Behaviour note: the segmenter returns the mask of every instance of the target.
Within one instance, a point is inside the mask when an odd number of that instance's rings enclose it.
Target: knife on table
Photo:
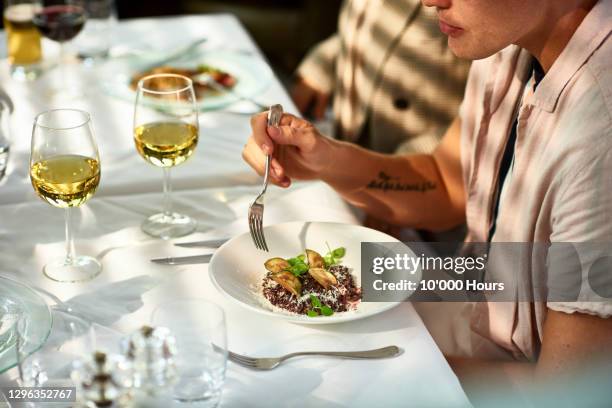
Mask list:
[[[209,263],[213,255],[214,254],[207,254],[203,255],[199,255],[180,257],[171,257],[163,258],[151,259],[151,262],[159,264],[170,265],[179,265],[202,264]]]
[[[229,240],[229,238],[224,238],[222,239],[217,239],[205,240],[201,241],[189,242],[176,243],[173,245],[180,247],[189,248],[198,247],[217,248]]]

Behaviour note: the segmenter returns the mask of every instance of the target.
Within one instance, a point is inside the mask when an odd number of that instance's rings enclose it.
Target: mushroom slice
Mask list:
[[[308,272],[314,279],[326,289],[333,285],[337,284],[337,280],[335,276],[330,272],[322,268],[310,268]]]
[[[310,268],[324,268],[325,265],[323,257],[317,252],[309,249],[305,250],[307,256],[309,269]]]
[[[302,287],[301,283],[297,277],[290,272],[286,271],[284,271],[277,273],[273,273],[270,277],[276,282],[291,293],[298,297],[300,296]]]
[[[277,273],[285,270],[290,268],[290,264],[284,259],[279,257],[274,257],[276,258],[271,258],[267,260],[264,264],[266,269],[271,272],[273,273]]]

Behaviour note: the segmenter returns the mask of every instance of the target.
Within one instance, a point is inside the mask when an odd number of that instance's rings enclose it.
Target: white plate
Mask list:
[[[265,236],[270,252],[261,251],[255,248],[249,232],[235,237],[219,248],[212,257],[209,267],[209,274],[215,287],[230,299],[248,309],[267,316],[295,323],[310,324],[332,324],[360,319],[379,314],[396,306],[398,302],[360,302],[356,310],[337,313],[331,316],[311,317],[273,310],[271,305],[258,291],[262,279],[267,272],[264,267],[264,262],[271,257],[291,258],[303,252],[305,248],[313,249],[323,254],[326,252],[326,241],[331,248],[346,247],[346,254],[341,263],[350,268],[357,284],[360,286],[361,270],[361,242],[399,242],[398,240],[384,233],[361,226],[335,223],[313,222],[290,222],[265,227]]]
[[[252,54],[234,51],[213,50],[197,51],[165,65],[180,68],[188,68],[192,69],[203,64],[226,71],[235,77],[237,81],[233,89],[234,93],[221,93],[213,92],[204,94],[204,97],[197,101],[198,108],[203,111],[219,109],[232,104],[240,100],[240,96],[257,98],[257,96],[268,88],[273,77],[273,72],[260,58]],[[111,95],[131,102],[135,101],[135,91],[129,87],[131,79],[135,74],[142,72],[144,68],[164,58],[163,54],[151,52],[138,57],[126,57],[109,60],[101,69],[104,90]]]

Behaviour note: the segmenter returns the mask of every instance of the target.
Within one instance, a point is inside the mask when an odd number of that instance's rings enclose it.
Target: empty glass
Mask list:
[[[76,37],[75,41],[79,56],[86,65],[92,65],[108,56],[112,38],[112,30],[117,18],[115,10],[114,0],[85,0],[84,4],[88,17],[82,32]]]
[[[227,360],[227,347],[225,315],[223,310],[218,306],[210,302],[200,299],[187,299],[165,303],[158,306],[152,314],[152,324],[156,327],[164,327],[170,329],[176,340],[176,349],[175,362],[177,374],[177,379],[173,389],[173,399],[182,402],[191,402],[198,401],[198,407],[216,407],[220,401],[222,388],[224,383]]]

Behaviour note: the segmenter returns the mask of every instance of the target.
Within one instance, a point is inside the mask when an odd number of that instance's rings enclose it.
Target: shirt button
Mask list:
[[[405,98],[401,97],[397,98],[393,101],[393,103],[394,107],[399,110],[404,110],[408,109],[410,105],[409,101]]]

